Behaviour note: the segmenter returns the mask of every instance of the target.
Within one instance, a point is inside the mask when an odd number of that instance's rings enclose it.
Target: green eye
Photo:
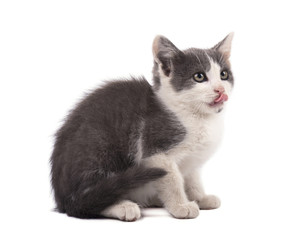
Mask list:
[[[224,72],[223,70],[220,74],[221,79],[223,80],[227,80],[229,76],[228,72],[224,70]]]
[[[200,72],[199,73],[195,73],[193,77],[195,81],[199,82],[203,82],[207,80],[206,77],[206,75],[204,73]]]

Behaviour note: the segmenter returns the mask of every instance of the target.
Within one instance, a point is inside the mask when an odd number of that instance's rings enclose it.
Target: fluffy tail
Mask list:
[[[103,210],[113,204],[117,202],[125,194],[130,190],[137,188],[147,183],[158,179],[166,175],[168,173],[164,170],[159,168],[154,168],[132,167],[124,172],[112,176],[108,178],[104,178],[100,180],[88,182],[82,185],[73,196],[69,197],[68,201],[66,201],[65,208],[66,213],[71,216],[82,218],[94,218],[98,217]]]

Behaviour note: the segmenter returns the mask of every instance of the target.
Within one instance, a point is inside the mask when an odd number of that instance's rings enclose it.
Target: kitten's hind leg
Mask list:
[[[103,211],[102,210],[101,215],[106,217],[119,219],[123,221],[135,221],[141,217],[141,212],[139,206],[135,203],[131,201],[127,200],[123,200],[107,208]]]

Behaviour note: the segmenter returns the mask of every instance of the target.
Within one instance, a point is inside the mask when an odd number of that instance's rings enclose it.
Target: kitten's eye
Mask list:
[[[228,72],[224,70],[224,72],[223,70],[220,74],[221,79],[223,80],[227,80],[229,76]]]
[[[206,75],[204,73],[200,72],[199,73],[195,73],[193,77],[195,81],[199,82],[203,82],[207,80]]]

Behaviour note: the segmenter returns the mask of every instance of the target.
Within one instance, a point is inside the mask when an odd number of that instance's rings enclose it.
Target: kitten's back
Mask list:
[[[139,79],[125,80],[111,82],[96,90],[85,98],[68,116],[65,123],[56,134],[56,140],[54,150],[51,158],[52,170],[52,183],[54,190],[57,207],[60,212],[66,212],[70,215],[81,217],[88,217],[95,216],[102,210],[116,201],[128,190],[165,175],[165,171],[158,169],[143,169],[135,165],[134,159],[137,152],[137,147],[136,142],[140,135],[140,127],[142,119],[144,118],[148,111],[149,104],[154,95],[150,85],[144,78]],[[85,212],[86,207],[95,209],[89,213]]]

